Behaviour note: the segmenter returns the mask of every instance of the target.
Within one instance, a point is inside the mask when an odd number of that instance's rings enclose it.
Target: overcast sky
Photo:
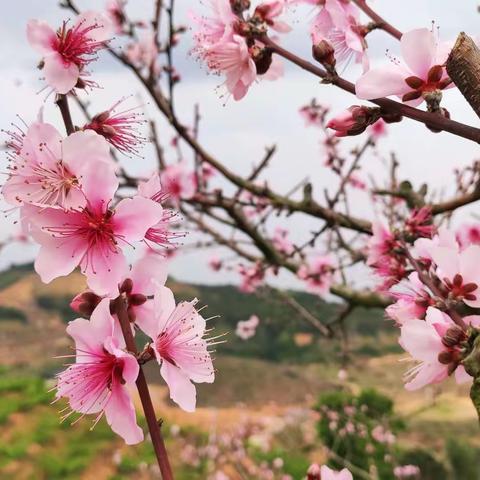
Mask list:
[[[334,88],[319,84],[318,79],[292,66],[286,66],[285,77],[275,82],[262,82],[254,86],[242,102],[230,100],[225,104],[216,87],[222,82],[218,77],[209,75],[188,53],[192,41],[188,32],[181,47],[175,53],[177,67],[183,79],[177,90],[177,110],[184,123],[190,123],[193,115],[193,105],[198,102],[202,111],[201,139],[208,150],[238,173],[246,173],[261,157],[265,146],[277,144],[278,152],[265,178],[280,192],[285,192],[298,181],[309,176],[317,193],[331,184],[332,176],[322,165],[323,156],[316,130],[305,128],[297,110],[313,97],[339,111],[357,101]],[[39,73],[35,68],[39,58],[29,47],[25,38],[25,26],[28,18],[41,18],[56,26],[71,14],[59,8],[55,0],[18,0],[14,2],[3,2],[0,26],[0,128],[7,128],[17,114],[28,123],[34,119],[39,109],[44,106],[45,120],[62,128],[58,113],[52,105],[52,97],[45,100]],[[403,178],[411,178],[416,185],[426,181],[439,190],[454,193],[452,168],[470,164],[478,153],[477,145],[446,133],[432,134],[419,124],[406,120],[389,128],[389,136],[382,141],[380,149],[385,156],[394,149],[401,163],[400,172]],[[370,4],[401,30],[430,26],[433,20],[439,28],[441,40],[454,39],[460,30],[477,36],[480,18],[475,0],[406,0],[402,1],[376,0]],[[139,104],[148,99],[129,73],[106,55],[102,55],[101,60],[93,66],[95,79],[103,88],[90,94],[93,110],[102,110],[124,95],[137,94]],[[171,273],[182,280],[213,283],[226,282],[235,278],[228,274],[213,274],[206,265],[209,252],[180,255],[172,263]],[[288,48],[306,57],[311,47],[306,27],[312,13],[308,8],[299,8],[289,17],[295,30],[282,41]],[[378,31],[368,36],[372,65],[386,62],[385,49],[390,49],[391,54],[398,54],[398,45],[385,33]],[[445,94],[445,104],[454,119],[476,125],[479,121],[458,92],[451,90]],[[152,151],[147,147],[144,152],[145,159],[125,159],[124,164],[131,172],[148,174],[154,166]],[[33,249],[11,247],[0,255],[0,267],[31,258]],[[152,0],[130,0],[129,12],[132,18],[145,18],[151,16]],[[187,11],[193,8],[203,8],[198,0],[177,0],[178,23],[189,25]],[[301,232],[312,229],[312,222],[300,217],[289,221],[287,227],[294,230],[293,238],[299,241],[304,238]],[[375,156],[366,157],[366,172],[381,172],[381,161]],[[1,236],[5,237],[11,229],[14,214],[0,221]],[[103,2],[78,0],[81,9],[103,6]],[[354,81],[359,75],[359,70],[349,65],[343,75]],[[359,197],[355,203],[357,214],[361,215],[367,204],[366,199]],[[172,136],[171,132],[162,124],[161,135],[167,143]],[[280,282],[287,285],[296,284],[286,275]],[[348,142],[346,148],[356,143]],[[190,154],[184,146],[185,155]]]

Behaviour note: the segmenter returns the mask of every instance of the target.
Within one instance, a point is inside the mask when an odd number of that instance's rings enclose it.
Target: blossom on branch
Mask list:
[[[330,290],[333,280],[335,268],[335,264],[330,255],[321,255],[313,258],[306,263],[300,266],[297,273],[297,277],[305,281],[309,292],[314,293],[320,296],[325,296]]]
[[[16,154],[11,157],[11,163],[9,169],[9,176],[2,189],[2,194],[7,202],[15,206],[30,204],[41,206],[58,206],[68,210],[83,208],[87,201],[84,190],[91,190],[91,184],[98,182],[95,171],[92,166],[96,164],[111,164],[111,160],[108,145],[103,138],[92,132],[76,132],[64,139],[51,124],[35,122],[28,129],[22,140],[22,144]]]
[[[86,276],[89,287],[99,295],[116,292],[120,281],[126,269],[126,262],[122,247],[143,240],[148,229],[160,221],[164,210],[154,201],[140,197],[129,198],[120,201],[116,206],[112,206],[112,198],[119,185],[112,166],[100,162],[89,167],[95,170],[94,182],[89,183],[88,188],[83,189],[87,202],[85,208],[67,211],[54,207],[45,208],[33,207],[24,207],[24,216],[32,225],[32,237],[42,246],[35,262],[35,268],[44,282],[48,283],[57,277],[67,275],[78,265]]]
[[[403,102],[415,107],[423,102],[429,94],[441,94],[442,90],[453,86],[444,66],[450,48],[444,44],[440,44],[435,33],[425,28],[405,32],[400,41],[404,64],[397,60],[392,61],[392,65],[370,70],[364,74],[356,83],[356,94],[358,98],[369,100],[381,97],[393,95],[399,96]]]
[[[42,66],[47,84],[57,93],[66,94],[75,87],[84,88],[83,76],[87,73],[85,69],[91,61],[96,60],[98,51],[105,47],[112,34],[112,24],[106,15],[100,12],[88,11],[78,16],[75,22],[70,26],[66,20],[56,32],[45,22],[37,20],[30,20],[27,26],[27,37],[30,44],[35,50],[43,56]]]
[[[208,347],[213,344],[213,339],[205,339],[206,321],[195,308],[197,301],[187,302],[182,302],[176,305],[171,289],[162,286],[157,288],[154,300],[154,317],[148,322],[142,322],[142,329],[153,341],[151,346],[160,365],[160,372],[170,390],[170,397],[183,409],[190,412],[195,411],[196,399],[196,389],[192,382],[200,383],[204,382],[213,383],[215,375],[212,361]]]
[[[139,366],[136,358],[125,350],[125,344],[119,326],[110,313],[109,299],[104,299],[93,312],[90,320],[77,319],[69,323],[67,332],[76,342],[76,361],[64,371],[57,375],[56,399],[67,398],[71,411],[64,415],[63,419],[70,417],[75,411],[83,415],[97,414],[94,425],[98,423],[104,414],[113,431],[124,438],[126,444],[135,444],[143,441],[143,432],[137,424],[135,408],[127,388],[134,386],[139,372]]]

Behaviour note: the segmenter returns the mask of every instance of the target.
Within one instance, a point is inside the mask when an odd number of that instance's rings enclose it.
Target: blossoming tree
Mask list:
[[[215,381],[210,349],[216,342],[194,301],[177,303],[165,284],[168,269],[165,259],[176,247],[181,231],[200,232],[199,246],[212,242],[233,251],[235,260],[212,257],[209,264],[214,271],[231,270],[238,272],[241,289],[249,293],[266,287],[282,269],[304,282],[305,289],[321,297],[332,294],[345,306],[333,322],[326,323],[284,291],[280,296],[299,318],[312,324],[323,336],[333,339],[345,332],[349,316],[357,307],[382,308],[398,329],[399,343],[416,363],[407,374],[406,388],[412,391],[454,375],[458,382],[470,382],[472,402],[480,413],[480,225],[470,223],[454,231],[450,221],[456,210],[480,200],[480,176],[477,162],[455,174],[457,195],[435,202],[424,185],[419,190],[399,178],[397,159],[392,159],[386,181],[364,180],[362,162],[389,127],[396,122],[416,122],[416,128],[458,136],[468,142],[480,142],[480,129],[455,121],[441,103],[448,89],[457,88],[480,116],[478,61],[480,53],[475,43],[466,33],[443,43],[434,30],[421,27],[402,33],[362,0],[210,0],[205,8],[191,11],[189,28],[176,25],[173,0],[155,0],[152,18],[136,18],[123,0],[110,0],[102,11],[83,11],[71,0],[60,3],[74,18],[52,27],[40,19],[29,20],[26,31],[27,42],[37,53],[48,102],[56,102],[66,133],[57,131],[41,113],[36,120],[6,133],[10,169],[1,191],[6,202],[19,212],[23,233],[40,246],[34,267],[45,283],[80,268],[90,289],[77,295],[70,306],[82,316],[66,327],[77,348],[71,366],[57,376],[57,399],[66,398],[70,407],[63,417],[93,415],[97,423],[104,415],[111,428],[129,444],[143,441],[144,432],[138,427],[129,388],[136,384],[163,479],[174,478],[141,365],[156,360],[174,402],[187,411],[195,410],[195,383]],[[182,80],[174,65],[174,50],[185,33],[193,37],[192,55],[221,78],[223,95],[230,101],[240,101],[253,89],[267,88],[264,81],[282,81],[284,63],[291,63],[332,89],[340,89],[355,104],[342,113],[333,113],[315,100],[299,109],[304,120],[322,133],[326,154],[325,166],[336,176],[335,189],[319,195],[308,181],[284,194],[263,177],[276,152],[270,148],[248,176],[241,176],[205,148],[199,133],[200,113],[196,105],[193,125],[184,122],[185,115],[175,109],[175,87]],[[128,69],[175,134],[174,146],[186,145],[193,155],[190,161],[179,154],[176,162],[165,157],[156,122],[125,106],[124,98],[103,112],[90,112],[85,102],[86,95],[100,95],[94,65],[108,54]],[[397,40],[401,59],[387,59],[381,68],[370,68],[368,42],[371,31],[378,29]],[[296,10],[313,58],[300,57],[280,44],[292,29],[287,12]],[[158,169],[147,178],[132,176],[123,168],[148,142],[154,146]],[[366,192],[374,208],[365,218],[352,213],[350,198],[354,188]],[[305,474],[308,479],[350,479],[352,474],[314,465]],[[289,221],[294,216],[306,216],[314,229],[305,229],[301,243],[290,240]],[[360,265],[376,274],[376,286],[355,287],[351,273]],[[237,334],[246,340],[254,335],[260,318],[254,316],[238,325]],[[361,135],[358,147],[346,155],[342,149],[341,137]],[[151,339],[143,350],[136,347],[135,335],[140,329]],[[145,254],[131,266],[130,247],[144,248]],[[363,73],[357,78],[349,77],[349,65],[359,63]],[[79,105],[86,118],[72,118],[70,102]],[[302,4],[308,4],[310,15],[300,15]]]

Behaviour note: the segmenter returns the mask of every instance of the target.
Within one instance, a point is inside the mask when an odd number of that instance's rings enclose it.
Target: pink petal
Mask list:
[[[457,251],[450,248],[444,247],[434,247],[430,249],[431,258],[440,270],[440,275],[449,279],[453,279],[454,276],[458,273],[460,273],[459,258]]]
[[[164,360],[161,366],[160,373],[167,384],[170,392],[170,398],[184,410],[188,412],[194,412],[196,404],[196,389],[186,374],[180,369],[169,362]]]
[[[352,474],[346,469],[341,470],[343,471],[337,472],[331,469],[327,466],[323,465],[320,470],[320,476],[321,480],[353,480]]]
[[[157,203],[151,200],[140,197],[136,197],[122,200],[115,209],[115,214],[113,218],[115,234],[123,236],[125,240],[129,242],[134,241],[139,241],[143,239],[148,229],[160,221],[163,215],[163,208]]]
[[[112,247],[99,244],[91,247],[81,264],[82,271],[87,277],[87,283],[90,289],[99,295],[109,295],[116,296],[118,293],[118,286],[127,271],[128,267],[124,254],[121,250],[112,251]]]
[[[176,306],[174,296],[172,291],[168,288],[164,286],[160,286],[156,291],[154,299],[154,307],[156,314],[157,323],[154,330],[151,335],[150,332],[145,332],[153,338],[155,338],[164,330],[166,323],[173,312]]]
[[[76,25],[80,25],[81,23],[84,28],[88,26],[95,25],[99,27],[91,30],[88,34],[88,38],[89,38],[98,42],[104,42],[108,40],[112,37],[114,28],[111,20],[102,12],[90,10],[79,14],[75,23]]]
[[[150,296],[154,294],[158,286],[164,285],[168,276],[168,262],[165,257],[162,256],[149,251],[139,260],[135,263],[129,275],[133,282],[133,293],[140,293],[147,296]]]
[[[44,283],[49,283],[55,278],[68,275],[77,267],[86,251],[86,245],[84,245],[81,239],[73,238],[56,238],[41,232],[32,232],[36,240],[40,243],[41,247],[35,261],[35,269]]]
[[[438,355],[444,348],[440,338],[434,327],[421,320],[412,320],[405,323],[401,326],[401,335],[399,341],[401,345],[414,359],[429,362],[437,362]]]
[[[40,54],[45,55],[55,51],[54,47],[56,39],[56,35],[54,31],[46,22],[33,19],[27,23],[27,39],[30,45]]]
[[[45,64],[43,70],[47,84],[60,94],[66,94],[75,87],[79,77],[79,68],[73,63],[65,63],[60,53],[54,53],[47,56],[44,61]]]
[[[135,323],[142,331],[153,339],[155,339],[158,334],[158,325],[157,314],[154,308],[154,304],[153,300],[146,300],[148,301],[139,306],[133,307],[133,309],[136,318]]]
[[[58,131],[52,125],[45,123],[35,122],[28,128],[21,151],[21,156],[29,162],[36,163],[41,163],[45,166],[54,166],[57,160],[61,159],[62,137]],[[47,148],[39,146],[46,144]]]
[[[136,414],[134,405],[126,388],[117,382],[112,384],[111,396],[105,409],[106,418],[113,431],[122,437],[128,445],[136,444],[142,441],[144,438],[143,432],[136,422]]]
[[[142,197],[147,198],[151,198],[163,189],[161,187],[160,177],[158,173],[154,173],[148,181],[143,182],[139,182],[138,190],[138,194]]]
[[[426,80],[429,70],[433,65],[436,54],[436,40],[434,35],[428,28],[420,28],[404,33],[400,42],[402,55],[407,65],[415,75]]]
[[[91,357],[84,353],[87,352],[103,354],[103,349],[100,336],[95,328],[92,328],[91,322],[83,318],[79,318],[69,323],[66,329],[67,333],[74,339],[77,350],[77,354],[76,363],[87,363],[91,361]]]
[[[420,366],[416,375],[411,381],[405,384],[406,390],[411,391],[417,390],[429,384],[436,383],[440,382],[448,376],[447,368],[445,366],[438,363],[433,364],[424,364]]]
[[[369,100],[391,95],[402,95],[412,90],[404,81],[407,76],[401,67],[393,65],[367,71],[356,83],[355,87],[357,98]]]
[[[80,172],[84,169],[86,164],[99,162],[103,161],[108,163],[112,163],[108,142],[100,135],[91,130],[79,131],[72,134],[65,138],[62,143],[62,159],[71,172],[76,174]]]
[[[468,283],[472,282],[480,284],[480,275],[479,271],[480,259],[480,246],[476,245],[470,245],[464,250],[460,253],[459,264],[460,272],[463,278],[464,283]]]
[[[112,336],[114,329],[114,323],[115,321],[110,312],[110,299],[106,298],[99,303],[93,312],[91,316],[90,321],[92,328],[97,334],[97,343],[102,343],[104,339]]]
[[[105,212],[109,206],[112,199],[118,187],[119,182],[112,164],[105,162],[89,162],[82,171],[82,189],[90,207],[97,212]]]

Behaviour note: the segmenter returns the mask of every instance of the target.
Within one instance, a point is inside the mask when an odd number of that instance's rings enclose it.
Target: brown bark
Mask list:
[[[455,44],[450,53],[446,63],[447,72],[452,80],[478,116],[480,117],[480,50],[471,38],[462,31],[458,36]]]

